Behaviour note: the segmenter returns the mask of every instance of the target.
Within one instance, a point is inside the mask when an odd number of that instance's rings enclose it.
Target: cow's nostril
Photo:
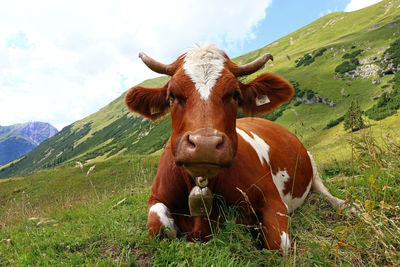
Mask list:
[[[195,148],[196,146],[196,145],[192,136],[190,135],[188,135],[187,138],[188,147],[191,148]]]
[[[216,148],[217,150],[222,148],[224,143],[224,138],[223,136],[219,136],[217,140]]]

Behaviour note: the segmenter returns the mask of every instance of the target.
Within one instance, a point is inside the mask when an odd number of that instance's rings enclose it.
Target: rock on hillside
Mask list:
[[[15,159],[22,156],[33,149],[45,140],[55,135],[58,131],[57,129],[48,123],[38,122],[29,122],[27,123],[17,124],[9,126],[0,126],[0,166],[14,160]]]

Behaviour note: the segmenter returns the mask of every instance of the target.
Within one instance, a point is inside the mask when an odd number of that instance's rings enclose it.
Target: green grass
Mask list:
[[[351,215],[348,210],[334,211],[325,199],[314,193],[309,196],[303,206],[290,215],[290,232],[292,240],[292,249],[289,256],[284,258],[277,252],[257,249],[255,241],[244,226],[234,223],[235,208],[225,209],[227,220],[209,243],[190,242],[183,239],[165,240],[149,239],[145,228],[146,220],[146,202],[158,160],[158,155],[142,157],[115,157],[111,160],[95,162],[85,165],[83,170],[68,163],[51,170],[44,170],[27,177],[0,181],[0,265],[133,265],[163,265],[249,266],[272,265],[322,265],[327,266],[340,265],[400,265],[400,209],[398,202],[400,195],[400,144],[386,138],[372,137],[371,132],[366,131],[362,134],[353,134],[353,141],[350,145],[353,157],[352,161],[333,163],[324,167],[324,181],[334,195],[346,199],[356,207],[358,215]],[[87,176],[86,171],[95,164],[95,169]]]

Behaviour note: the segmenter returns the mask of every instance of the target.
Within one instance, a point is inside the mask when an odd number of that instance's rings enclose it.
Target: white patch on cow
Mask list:
[[[264,96],[260,96],[255,99],[256,105],[259,106],[269,103],[270,103],[270,100],[267,95],[262,95]]]
[[[310,182],[302,196],[299,198],[293,198],[290,192],[286,194],[284,194],[285,188],[285,184],[289,181],[290,177],[286,170],[286,169],[283,171],[279,170],[276,174],[271,173],[274,183],[280,195],[281,199],[284,203],[286,206],[288,214],[289,213],[290,213],[303,204],[305,199],[307,196],[310,190],[312,184],[310,180]]]
[[[167,234],[168,238],[175,238],[177,234],[176,227],[173,218],[172,218],[168,208],[162,203],[156,203],[155,205],[151,206],[149,210],[149,214],[151,213],[155,213],[159,216],[160,220],[160,222],[165,226],[169,228],[165,229],[165,233]]]
[[[288,212],[290,213],[299,207],[304,203],[304,201],[308,194],[309,194],[312,183],[312,181],[311,180],[303,194],[300,198],[291,198],[291,195],[290,197],[291,199],[289,203],[288,204]],[[287,195],[289,195],[288,193]]]
[[[280,248],[281,246],[282,251],[285,256],[289,254],[289,251],[291,246],[289,237],[287,233],[286,232],[282,232],[281,239],[281,243]]]
[[[272,174],[273,181],[280,195],[281,199],[284,203],[287,209],[288,211],[290,207],[289,207],[288,203],[291,202],[291,198],[289,194],[284,195],[285,185],[285,184],[290,178],[290,177],[286,170],[282,171],[278,171],[275,175],[271,170],[271,176]]]
[[[255,134],[251,132],[250,132],[253,137],[249,135],[244,131],[240,129],[236,128],[237,133],[248,143],[250,144],[257,154],[262,165],[264,165],[264,161],[265,162],[269,165],[270,165],[269,152],[270,147],[265,141]]]
[[[238,128],[236,128],[237,133],[248,143],[250,144],[257,154],[262,165],[266,162],[269,166],[271,175],[274,183],[280,196],[282,201],[285,205],[288,213],[292,212],[297,208],[302,205],[310,190],[312,184],[311,180],[305,191],[301,197],[297,198],[293,198],[291,192],[284,194],[285,188],[285,184],[291,179],[286,169],[282,170],[278,170],[278,172],[274,174],[271,167],[269,155],[270,147],[265,141],[255,134],[251,132],[249,133],[254,137],[252,137],[244,131]]]
[[[212,90],[215,85],[217,80],[221,75],[226,60],[224,56],[224,52],[215,46],[215,44],[206,44],[203,48],[199,47],[195,47],[187,51],[184,57],[184,62],[183,68],[185,72],[191,79],[195,85],[195,89],[199,92],[201,99],[207,100],[211,94]]]

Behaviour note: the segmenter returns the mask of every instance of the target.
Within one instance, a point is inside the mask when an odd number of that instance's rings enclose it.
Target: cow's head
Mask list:
[[[221,168],[228,167],[232,164],[237,148],[236,119],[239,107],[247,114],[253,115],[270,112],[281,104],[289,101],[293,94],[293,88],[290,83],[275,74],[267,73],[262,74],[252,81],[247,83],[241,83],[237,77],[253,73],[262,67],[272,56],[267,53],[251,63],[240,66],[232,62],[224,52],[213,45],[208,45],[203,48],[196,47],[189,50],[169,66],[156,61],[143,53],[138,54],[144,63],[153,71],[171,76],[170,82],[160,88],[148,88],[137,86],[130,89],[125,98],[126,105],[132,110],[149,119],[154,120],[169,112],[171,113],[172,123],[171,145],[176,165],[183,165],[192,176],[213,177],[219,173]]]

